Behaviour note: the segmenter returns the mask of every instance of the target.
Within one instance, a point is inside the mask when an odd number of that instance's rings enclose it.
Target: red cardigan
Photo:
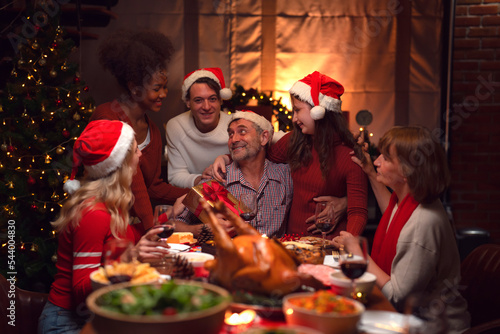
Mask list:
[[[153,226],[153,212],[151,200],[163,202],[166,204],[173,204],[177,198],[187,193],[190,189],[176,187],[167,183],[160,178],[161,172],[161,161],[163,146],[160,132],[156,125],[146,116],[146,120],[149,124],[150,136],[150,142],[142,151],[137,172],[134,176],[131,188],[135,198],[131,213],[131,215],[139,218],[142,223],[143,227],[142,233]],[[91,116],[91,121],[100,119],[115,120],[119,120],[127,123],[132,126],[131,122],[116,100],[98,106]],[[138,224],[135,224],[136,229]]]
[[[353,162],[350,157],[351,148],[343,145],[338,138],[332,145],[331,149],[335,161],[326,180],[322,178],[317,151],[313,150],[312,154],[313,162],[308,166],[292,171],[293,187],[294,193],[288,221],[287,234],[309,235],[306,228],[310,226],[304,221],[315,213],[315,203],[312,198],[323,196],[347,197],[347,216],[340,221],[334,231],[326,237],[330,239],[338,235],[343,229],[355,235],[360,235],[364,230],[367,219],[367,191],[368,183],[366,175],[360,167]],[[268,156],[271,161],[279,163],[286,163],[287,151],[291,133],[289,133],[268,149]]]

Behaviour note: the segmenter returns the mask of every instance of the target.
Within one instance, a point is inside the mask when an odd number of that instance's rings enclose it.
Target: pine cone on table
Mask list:
[[[194,275],[194,269],[191,263],[185,258],[179,255],[175,255],[173,261],[173,268],[171,276],[172,278],[185,279],[191,279]]]

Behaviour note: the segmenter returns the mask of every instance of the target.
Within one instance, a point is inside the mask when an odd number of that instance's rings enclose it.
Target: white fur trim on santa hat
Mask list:
[[[201,70],[194,71],[189,77],[184,80],[182,87],[182,98],[184,102],[187,102],[187,93],[193,83],[197,81],[198,79],[207,77],[215,81],[221,88],[219,93],[222,99],[226,100],[232,97],[232,90],[226,87],[222,88],[221,82],[219,80],[216,75],[212,72],[204,69],[199,69]]]
[[[314,120],[319,120],[324,118],[325,112],[325,108],[321,106],[314,106],[310,111],[311,118]]]
[[[256,113],[249,111],[234,111],[236,112],[232,114],[232,118],[231,122],[238,119],[245,119],[250,121],[254,123],[260,127],[260,128],[269,132],[271,137],[270,139],[272,140],[273,132],[274,134],[274,129],[271,123],[264,117]]]
[[[311,94],[311,86],[301,81],[297,81],[290,89],[289,92],[293,95],[298,95],[299,99],[308,103],[314,107],[314,103]],[[320,106],[327,110],[337,112],[341,112],[341,105],[342,101],[325,95],[319,92],[319,106]],[[322,119],[324,116],[324,111],[323,114],[319,119]],[[317,113],[320,113],[318,109]]]
[[[126,156],[131,144],[135,137],[134,130],[128,124],[124,123],[119,137],[109,156],[104,160],[94,165],[84,165],[85,169],[91,178],[98,178],[103,177],[109,174],[121,166]]]

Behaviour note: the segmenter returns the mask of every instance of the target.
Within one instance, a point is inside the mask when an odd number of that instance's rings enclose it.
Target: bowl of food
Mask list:
[[[116,275],[129,276],[131,284],[144,284],[148,283],[161,282],[162,280],[160,273],[148,263],[115,263],[107,267],[108,271],[107,275],[105,268],[101,267],[91,273],[90,276],[92,289],[96,290],[103,287],[111,285],[111,283],[108,278],[108,275]]]
[[[352,288],[352,283],[351,279],[346,276],[340,271],[330,273],[330,282],[332,291],[340,295],[347,295],[351,292]],[[370,295],[372,291],[376,281],[376,277],[373,273],[365,272],[362,276],[356,279],[356,293],[360,299],[366,299]]]
[[[208,283],[179,280],[173,280],[162,284],[152,284],[136,285],[129,283],[122,283],[102,288],[90,294],[87,300],[87,306],[95,315],[92,320],[92,325],[97,333],[118,333],[123,334],[144,332],[150,334],[163,334],[167,329],[169,333],[219,333],[224,323],[225,312],[229,305],[231,300],[229,293],[224,289]]]
[[[365,308],[361,303],[351,299],[337,295],[329,291],[322,290],[315,292],[308,292],[291,294],[284,297],[283,302],[283,311],[288,325],[301,326],[309,327],[324,333],[333,333],[342,334],[357,333],[357,325]]]

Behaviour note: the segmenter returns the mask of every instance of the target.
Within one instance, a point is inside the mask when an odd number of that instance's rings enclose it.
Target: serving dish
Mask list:
[[[124,314],[110,310],[105,307],[105,300],[109,299],[106,294],[118,291],[121,292],[134,291],[134,289],[143,287],[161,289],[161,284],[141,285],[133,285],[129,283],[123,283],[105,287],[93,292],[87,299],[88,308],[95,314],[92,320],[92,326],[97,333],[110,333],[131,334],[136,333],[163,334],[168,331],[169,334],[194,333],[201,333],[218,334],[224,323],[224,317],[231,300],[229,293],[224,289],[208,283],[179,280],[174,280],[173,283],[177,286],[191,287],[196,291],[201,291],[212,294],[218,298],[220,297],[220,301],[215,305],[200,311],[196,311],[166,315],[164,314],[148,315]],[[127,292],[123,295],[129,295]],[[124,303],[128,297],[125,297]]]

